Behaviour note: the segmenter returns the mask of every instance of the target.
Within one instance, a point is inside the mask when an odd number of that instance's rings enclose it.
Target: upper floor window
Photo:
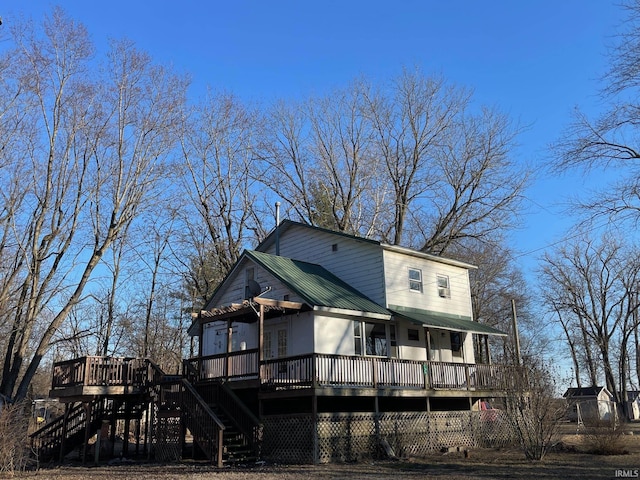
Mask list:
[[[450,298],[451,296],[450,285],[448,276],[441,275],[437,275],[437,280],[438,296],[444,298]]]
[[[423,292],[422,274],[422,270],[414,268],[409,268],[409,287],[411,291],[419,292]]]

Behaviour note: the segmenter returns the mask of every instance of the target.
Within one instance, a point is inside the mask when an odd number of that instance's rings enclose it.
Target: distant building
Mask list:
[[[581,423],[586,420],[610,420],[616,416],[616,405],[612,394],[604,387],[593,386],[592,387],[568,388],[562,397],[566,398],[569,406],[568,413],[569,420]]]

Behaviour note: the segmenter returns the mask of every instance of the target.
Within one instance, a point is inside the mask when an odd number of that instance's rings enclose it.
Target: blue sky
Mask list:
[[[322,94],[361,75],[382,82],[400,73],[403,67],[418,67],[425,73],[440,73],[449,81],[474,89],[476,102],[499,107],[529,129],[520,136],[520,148],[513,154],[528,164],[540,165],[549,143],[555,140],[569,121],[571,109],[577,105],[592,113],[600,107],[596,96],[600,77],[606,68],[606,48],[623,17],[623,11],[609,0],[513,1],[432,0],[388,1],[373,0],[309,1],[249,0],[167,2],[70,0],[57,2],[37,0],[11,0],[2,2],[0,12],[6,28],[18,12],[38,20],[57,3],[75,19],[85,24],[95,42],[104,50],[108,38],[129,38],[160,62],[169,63],[192,76],[194,96],[202,93],[206,86],[231,91],[248,100],[269,101],[278,97],[295,98],[315,93]],[[587,189],[594,181],[577,175],[553,178],[543,174],[529,190],[523,229],[514,236],[516,250],[533,253],[516,258],[522,268],[531,269],[540,250],[563,237],[570,225],[562,205],[567,195]]]

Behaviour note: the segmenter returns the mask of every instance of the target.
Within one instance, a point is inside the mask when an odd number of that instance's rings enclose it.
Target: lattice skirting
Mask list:
[[[155,433],[153,443],[154,452],[156,460],[166,462],[177,461],[182,458],[182,449],[181,422],[179,417],[156,417]]]
[[[445,448],[493,447],[513,445],[515,440],[508,424],[499,411],[484,412],[457,411],[453,412],[405,412],[332,414],[319,414],[317,424],[314,424],[312,415],[280,416],[270,416],[263,418],[263,441],[262,456],[266,459],[284,463],[341,462],[384,456],[383,439],[398,457],[420,456]]]

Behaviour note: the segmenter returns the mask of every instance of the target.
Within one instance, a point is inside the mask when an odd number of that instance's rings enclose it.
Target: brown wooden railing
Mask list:
[[[235,426],[242,435],[243,439],[243,444],[251,448],[255,454],[259,453],[262,431],[261,425],[258,419],[245,404],[237,396],[224,380],[220,380],[215,382],[208,382],[198,387],[197,390],[207,404],[216,406]]]
[[[205,356],[189,359],[184,361],[184,371],[198,372],[199,379],[215,378],[213,379],[232,379],[236,380],[252,378],[256,378],[258,373],[258,349],[243,350],[226,354]]]
[[[162,386],[162,391],[170,391],[175,395],[177,392],[179,400],[178,404],[183,414],[182,418],[185,422],[186,427],[190,430],[193,435],[194,440],[198,443],[209,459],[219,467],[223,467],[223,455],[224,451],[223,438],[225,427],[224,425],[190,383],[184,379],[164,383]]]
[[[256,350],[242,352],[234,352],[232,363],[226,354],[190,359],[185,366],[195,378],[197,372],[199,376],[192,380],[221,379],[259,379],[262,387],[268,389],[280,389],[331,386],[335,387],[437,389],[476,390],[504,390],[517,370],[516,366],[473,364],[451,362],[417,361],[378,357],[350,356],[321,354],[305,355],[266,360],[261,363],[258,376]]]
[[[77,359],[55,363],[53,369],[52,389],[63,388],[81,385],[86,386],[142,386],[146,380],[146,365],[144,359],[86,356]]]
[[[84,439],[88,423],[92,433],[100,427],[100,421],[108,410],[108,398],[99,398],[94,400],[88,405],[89,421],[87,422],[85,407],[79,403],[61,416],[48,423],[30,435],[32,452],[37,452],[40,460],[62,459],[62,456],[72,450],[78,444],[72,439],[80,440]]]

